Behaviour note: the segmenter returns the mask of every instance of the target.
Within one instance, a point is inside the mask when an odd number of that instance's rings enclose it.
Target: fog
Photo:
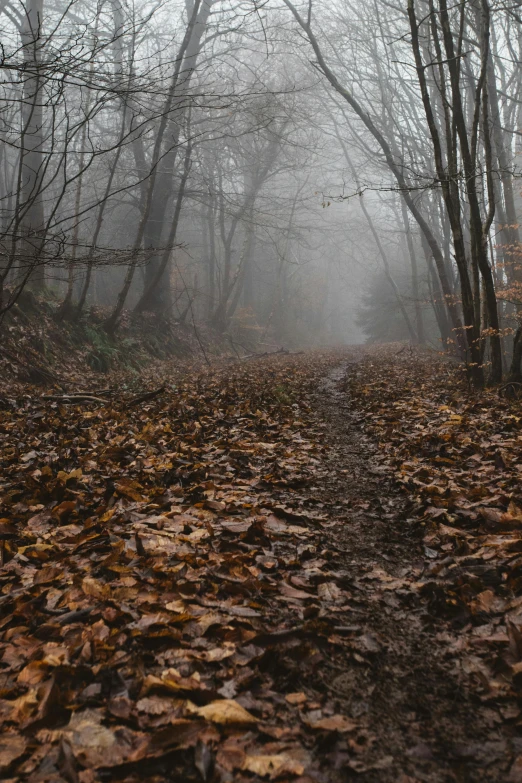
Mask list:
[[[129,321],[155,320],[207,325],[217,333],[291,347],[401,339],[454,353],[474,367],[479,384],[486,366],[497,380],[511,367],[511,374],[520,373],[519,175],[522,38],[518,4],[471,0],[449,9],[444,0],[291,2],[287,0],[196,0],[137,3],[130,0],[16,0],[0,3],[0,41],[2,45],[0,200],[0,313],[7,314],[27,291],[52,297],[58,319],[96,318],[111,335]]]

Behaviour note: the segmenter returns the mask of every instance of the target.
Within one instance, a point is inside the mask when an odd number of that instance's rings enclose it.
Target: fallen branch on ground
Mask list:
[[[166,386],[163,386],[155,390],[144,394],[143,394],[132,399],[126,403],[125,407],[128,408],[153,399],[166,391]]]
[[[85,393],[83,394],[49,395],[43,395],[42,400],[50,400],[64,403],[65,404],[71,404],[83,402],[99,402],[104,404],[108,403],[106,399],[92,395],[92,394]]]

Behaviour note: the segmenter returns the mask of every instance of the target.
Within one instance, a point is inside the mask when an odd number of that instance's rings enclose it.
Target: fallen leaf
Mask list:
[[[293,705],[298,705],[302,704],[306,702],[308,698],[305,693],[301,692],[286,694],[285,698],[287,702]]]
[[[196,710],[196,714],[212,722],[220,724],[228,724],[249,725],[257,723],[257,719],[234,700],[226,699],[212,702]]]
[[[0,771],[4,771],[8,769],[12,762],[21,756],[25,752],[27,745],[27,740],[23,737],[17,734],[6,732],[0,738]]]
[[[262,777],[268,776],[272,778],[285,774],[300,776],[305,772],[305,765],[301,762],[284,753],[275,755],[246,755],[243,764],[242,769],[253,773]]]
[[[304,722],[312,728],[316,730],[335,731],[342,733],[354,731],[358,725],[355,721],[342,715],[335,715],[323,718],[316,720],[309,720],[305,719]]]

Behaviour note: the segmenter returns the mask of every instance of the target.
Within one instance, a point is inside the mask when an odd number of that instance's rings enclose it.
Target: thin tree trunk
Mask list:
[[[43,0],[27,0],[21,31],[22,49],[25,70],[23,82],[22,115],[21,178],[21,201],[19,208],[22,214],[20,224],[23,239],[22,246],[22,264],[26,266],[26,270],[21,272],[23,277],[30,268],[30,285],[36,290],[42,289],[45,281],[45,273],[41,251],[42,234],[45,223],[42,194],[43,162],[43,107],[45,100],[42,93],[43,83],[41,70],[42,46]]]
[[[143,206],[143,212],[138,228],[134,246],[136,257],[141,249],[152,205],[165,133],[169,122],[184,57],[191,40],[202,0],[195,0],[193,7],[192,14],[179,51],[168,94],[165,103],[153,150],[145,204]],[[114,333],[120,320],[136,269],[137,262],[133,261],[129,266],[113,312],[105,322],[104,329],[110,334]]]
[[[482,386],[484,381],[480,343],[480,325],[477,321],[476,301],[469,277],[464,240],[460,215],[460,205],[458,186],[455,182],[456,164],[453,148],[453,133],[446,129],[447,154],[449,165],[449,173],[445,168],[440,135],[431,102],[426,79],[426,72],[422,58],[419,37],[419,25],[416,18],[414,0],[408,0],[408,8],[412,45],[419,85],[427,122],[432,142],[436,172],[441,183],[442,191],[451,227],[456,261],[459,272],[462,303],[470,359],[469,370],[475,385]],[[456,102],[460,107],[460,130],[459,137],[462,144],[462,127],[463,119],[459,93],[455,97],[456,81],[454,73],[450,71],[453,96],[452,108],[454,118],[457,113]],[[444,75],[440,65],[440,89],[444,89]],[[433,26],[433,40],[438,42],[437,29]],[[450,46],[443,26],[446,49]],[[437,43],[436,53],[441,62],[440,48]],[[450,54],[446,50],[447,58],[451,56],[455,59],[455,53]],[[444,91],[443,98],[446,104],[448,100]],[[467,145],[467,134],[464,141]]]
[[[180,134],[187,108],[186,103],[192,74],[195,70],[202,41],[208,22],[212,7],[213,0],[205,0],[192,27],[191,35],[183,57],[183,64],[179,77],[176,93],[176,102],[179,107],[174,116],[169,118],[168,141],[168,148],[158,165],[158,172],[149,215],[146,223],[144,237],[144,247],[153,250],[161,247],[168,206],[172,197],[174,184],[174,171],[177,158]],[[141,308],[155,312],[168,309],[170,302],[168,283],[161,285],[162,277],[157,270],[166,268],[161,255],[152,254],[145,267],[145,279],[144,283],[147,296],[141,299]]]
[[[166,248],[163,251],[159,266],[156,269],[156,274],[154,278],[150,279],[148,288],[145,289],[135,308],[136,314],[144,311],[150,309],[156,288],[165,276],[165,272],[169,263],[175,242],[182,208],[186,185],[190,172],[191,162],[192,144],[188,142],[184,162],[184,169],[178,192],[175,208]]]
[[[411,267],[412,293],[414,302],[416,329],[417,340],[420,345],[425,344],[425,339],[423,317],[420,301],[419,283],[417,262],[411,234],[407,210],[402,198],[401,201],[401,210]]]

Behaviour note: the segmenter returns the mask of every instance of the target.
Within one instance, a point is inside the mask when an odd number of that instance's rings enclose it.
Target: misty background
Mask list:
[[[144,3],[127,0],[1,0],[2,81],[0,87],[0,311],[4,316],[30,294],[49,297],[58,320],[77,321],[92,316],[111,335],[131,322],[163,319],[185,324],[205,323],[218,333],[271,345],[299,346],[401,340],[459,351],[471,363],[494,361],[500,337],[504,372],[517,340],[519,301],[520,132],[522,37],[518,5],[471,0],[449,10],[443,0],[295,2],[271,0],[164,0]]]

